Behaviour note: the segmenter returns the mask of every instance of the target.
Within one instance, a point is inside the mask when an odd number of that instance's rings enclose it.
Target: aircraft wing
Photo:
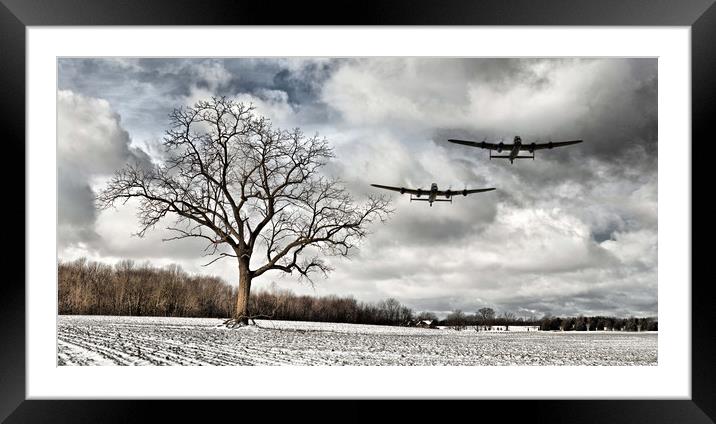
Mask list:
[[[556,142],[540,143],[536,143],[533,150],[550,149],[556,147],[565,146],[580,143],[584,140],[572,140],[568,141]],[[522,150],[527,150],[531,148],[531,143],[526,143],[521,146]]]
[[[449,189],[451,190],[438,190],[437,193],[438,196],[444,196],[449,194],[451,196],[462,195],[466,195],[470,194],[483,192],[495,190],[495,188],[485,188],[483,189],[473,189],[455,190]]]
[[[371,184],[371,186],[383,189],[395,191],[399,192],[402,194],[406,193],[418,195],[419,193],[417,189],[411,189],[403,187],[397,187],[375,184]],[[426,194],[430,192],[430,190],[428,189],[421,189],[420,194]]]
[[[501,147],[499,143],[492,143],[484,141],[480,142],[464,140],[456,139],[448,139],[448,141],[453,143],[465,145],[473,147],[477,147],[485,149],[494,150],[502,149],[503,150],[510,150],[513,148],[513,144],[511,143],[508,144],[502,143]]]

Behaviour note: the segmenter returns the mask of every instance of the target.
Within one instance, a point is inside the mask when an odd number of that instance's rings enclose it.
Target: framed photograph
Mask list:
[[[25,286],[15,285],[4,298],[3,418],[15,422],[131,420],[137,399],[463,399],[514,418],[538,415],[557,421],[624,422],[711,422],[716,414],[709,287],[692,278],[692,138],[705,136],[715,55],[711,46],[716,10],[709,1],[674,6],[633,1],[614,4],[541,2],[453,4],[437,13],[431,5],[369,5],[332,19],[290,6],[268,20],[268,6],[215,4],[207,14],[206,6],[99,2],[80,6],[69,0],[43,5],[3,0],[1,37],[6,130],[25,177]],[[192,403],[180,404],[166,418],[184,418]]]

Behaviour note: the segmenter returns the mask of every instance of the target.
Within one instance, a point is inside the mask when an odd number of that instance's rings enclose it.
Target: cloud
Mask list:
[[[57,111],[58,117],[57,132],[58,200],[58,243],[61,248],[82,242],[90,243],[97,242],[99,237],[94,228],[97,217],[97,212],[94,206],[94,192],[91,185],[94,178],[110,175],[130,161],[148,163],[150,158],[140,150],[131,147],[131,140],[127,131],[122,128],[120,116],[112,110],[107,101],[76,94],[66,90],[60,90],[57,95]]]
[[[127,236],[137,230],[133,207],[99,214],[87,208],[92,189],[101,185],[101,176],[143,151],[156,160],[161,158],[160,141],[171,109],[215,95],[232,96],[253,104],[279,128],[301,127],[307,135],[325,135],[337,155],[324,172],[341,178],[356,199],[380,193],[371,183],[411,187],[470,188],[497,187],[497,191],[455,198],[452,204],[409,203],[408,197],[389,192],[396,212],[387,223],[371,226],[372,233],[349,260],[329,258],[336,271],[314,286],[296,284],[296,277],[268,272],[256,282],[255,288],[273,281],[302,293],[351,295],[369,301],[392,296],[418,310],[446,312],[458,308],[471,312],[482,306],[528,314],[558,313],[656,314],[657,306],[657,59],[538,58],[532,59],[423,58],[129,59],[60,59],[59,86],[81,100],[67,112],[66,160],[58,163],[60,170],[60,205],[66,223],[73,223],[62,239],[73,240],[74,255],[78,246],[93,246],[97,258],[133,257],[166,263],[172,260],[195,272],[217,273],[235,282],[235,267],[227,261],[209,269],[202,268],[201,245],[159,241],[167,235],[161,227],[142,240]],[[483,150],[446,143],[448,137],[510,141],[516,134],[527,140],[585,139],[581,145],[537,152],[536,159],[514,163],[489,159]]]
[[[370,58],[343,62],[326,82],[323,88],[323,100],[337,111],[351,125],[386,125],[413,135],[434,130],[437,141],[461,137],[511,140],[514,135],[521,135],[526,140],[568,139],[581,138],[588,141],[579,148],[584,152],[614,159],[629,153],[656,156],[656,94],[657,80],[655,59],[472,59]],[[570,150],[549,152],[560,156],[569,154]]]

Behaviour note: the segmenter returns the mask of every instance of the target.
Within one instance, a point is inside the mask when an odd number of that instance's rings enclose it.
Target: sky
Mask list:
[[[387,222],[371,225],[370,234],[348,258],[328,258],[334,271],[309,283],[277,271],[267,273],[253,281],[252,290],[273,285],[302,294],[350,296],[370,302],[392,297],[417,311],[432,311],[441,315],[459,309],[469,314],[484,306],[519,316],[578,315],[656,316],[657,310],[657,59],[648,58],[62,58],[58,59],[57,127],[58,195],[58,256],[61,261],[83,257],[110,263],[127,258],[156,265],[178,264],[188,272],[219,276],[232,284],[238,281],[237,265],[227,258],[205,268],[202,243],[192,240],[161,242],[169,233],[160,225],[142,238],[131,235],[138,231],[136,202],[99,212],[92,201],[112,174],[129,162],[159,163],[163,156],[162,140],[172,110],[217,95],[256,105],[256,112],[271,119],[273,126],[326,137],[337,155],[324,169],[326,175],[339,177],[356,200],[378,192],[370,183],[428,189],[432,183],[452,189],[496,187],[495,191],[457,198],[451,203],[410,202],[408,194],[389,193],[394,211]],[[509,142],[518,134],[525,143],[582,139],[582,144],[537,152],[535,160],[490,160],[487,151],[446,142],[450,138]]]

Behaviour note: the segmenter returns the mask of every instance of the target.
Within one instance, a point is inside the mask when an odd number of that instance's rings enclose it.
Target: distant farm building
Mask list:
[[[405,326],[411,327],[426,328],[433,328],[433,329],[437,328],[437,324],[436,320],[410,320],[405,323]]]
[[[508,330],[511,331],[525,332],[534,331],[540,331],[540,327],[538,326],[509,326]]]
[[[507,331],[516,332],[523,332],[540,331],[540,326],[516,326],[512,325],[508,326],[504,325],[480,325],[476,327],[476,331],[497,332],[503,332]]]

